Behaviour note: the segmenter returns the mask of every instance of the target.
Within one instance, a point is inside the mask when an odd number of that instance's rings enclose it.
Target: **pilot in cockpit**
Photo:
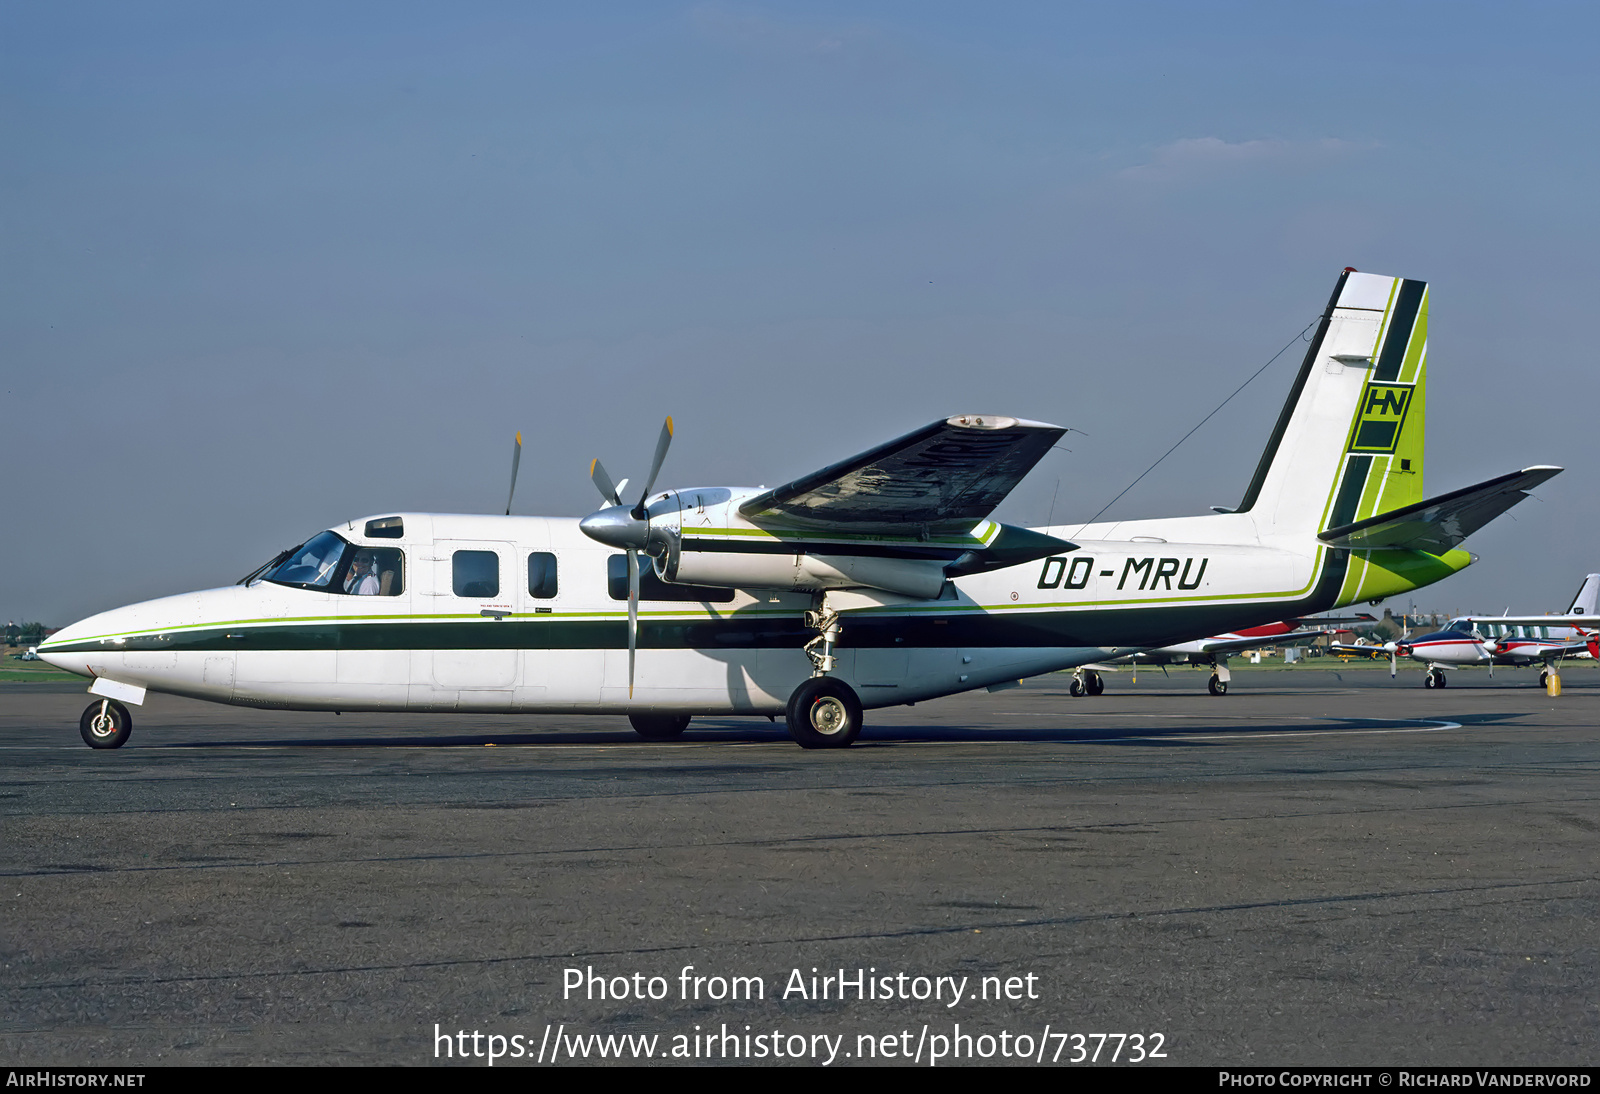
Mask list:
[[[345,591],[353,595],[379,595],[380,584],[377,572],[377,559],[371,551],[359,551],[355,559],[345,583]]]

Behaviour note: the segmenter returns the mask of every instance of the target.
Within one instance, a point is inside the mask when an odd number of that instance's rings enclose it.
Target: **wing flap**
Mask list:
[[[959,532],[986,518],[1066,431],[1063,427],[1001,416],[963,415],[942,420],[750,499],[739,507],[739,515],[758,526],[823,531],[828,530],[905,535],[910,527],[932,535]]]
[[[1534,466],[1345,526],[1328,529],[1318,537],[1331,546],[1358,550],[1388,548],[1407,548],[1441,554],[1458,546],[1467,537],[1527,497],[1527,493],[1563,470],[1552,466]]]

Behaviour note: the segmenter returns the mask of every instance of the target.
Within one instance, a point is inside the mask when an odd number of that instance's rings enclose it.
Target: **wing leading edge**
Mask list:
[[[909,529],[919,529],[924,536],[961,533],[988,516],[1066,431],[1063,427],[1001,416],[961,415],[945,419],[747,500],[738,514],[758,526],[799,530],[906,535]]]

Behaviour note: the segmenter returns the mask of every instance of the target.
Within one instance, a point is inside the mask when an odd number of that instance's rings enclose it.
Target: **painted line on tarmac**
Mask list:
[[[1182,740],[1264,739],[1268,738],[1343,735],[1385,735],[1415,733],[1430,733],[1463,728],[1461,723],[1437,719],[1392,719],[1360,718],[1359,721],[1397,723],[1409,728],[1355,729],[1319,729],[1308,726],[1305,730],[1288,732],[1253,732],[1222,734],[1196,734],[1179,731]],[[997,712],[1006,716],[1033,717],[1095,717],[1091,714],[1063,714],[1056,712],[1009,712]],[[1205,715],[1163,715],[1155,714],[1121,715],[1101,715],[1101,718],[1132,717],[1155,718],[1205,718]],[[1171,737],[1130,736],[1119,738],[1095,738],[1097,742],[1120,740],[1171,740]],[[1285,720],[1293,720],[1296,716],[1258,719],[1279,722]],[[1305,721],[1326,720],[1310,716],[1299,716]]]

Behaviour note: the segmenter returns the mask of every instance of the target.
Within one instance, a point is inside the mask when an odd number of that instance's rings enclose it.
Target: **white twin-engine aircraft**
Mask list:
[[[862,711],[1014,683],[1021,678],[1413,590],[1456,572],[1472,560],[1457,544],[1560,470],[1537,466],[1424,501],[1422,496],[1427,295],[1423,282],[1346,271],[1340,278],[1258,467],[1235,512],[1028,530],[986,518],[1065,431],[1061,427],[988,414],[953,416],[776,489],[691,488],[651,494],[672,431],[669,419],[639,502],[629,507],[596,461],[590,472],[610,505],[583,519],[396,513],[337,525],[278,557],[236,586],[155,600],[96,615],[57,633],[38,650],[52,664],[94,678],[80,731],[92,748],[116,748],[129,737],[128,704],[156,691],[239,705],[304,710],[626,714],[643,737],[676,737],[695,715],[786,715],[789,732],[805,748],[849,746],[861,731]]]
[[[1542,615],[1463,616],[1449,620],[1442,630],[1416,637],[1409,636],[1377,646],[1334,644],[1333,652],[1374,657],[1388,655],[1392,678],[1397,673],[1397,658],[1406,657],[1425,665],[1424,687],[1441,688],[1447,686],[1446,668],[1488,665],[1492,677],[1495,665],[1515,667],[1541,666],[1539,685],[1549,687],[1554,676],[1558,695],[1560,663],[1569,659],[1600,659],[1600,621],[1595,620],[1600,601],[1600,573],[1588,574],[1566,613]]]

